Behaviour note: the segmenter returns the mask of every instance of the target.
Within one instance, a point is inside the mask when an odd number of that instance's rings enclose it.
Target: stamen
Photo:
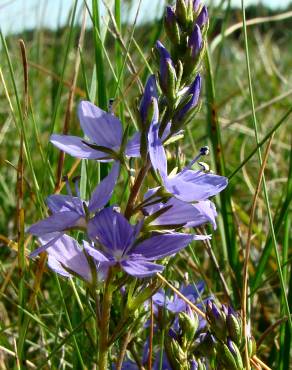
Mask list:
[[[68,195],[73,196],[72,193],[72,191],[70,185],[68,176],[63,176],[62,181],[66,183],[66,187]]]
[[[109,99],[108,108],[108,112],[111,114],[113,114],[113,107],[114,99],[112,98]]]
[[[210,170],[210,168],[208,164],[204,162],[198,162],[198,164],[202,169],[202,171],[207,172],[211,171]]]
[[[186,167],[187,169],[191,169],[192,166],[203,156],[208,155],[210,151],[208,146],[203,146],[205,147],[201,147],[199,153]]]
[[[74,183],[75,187],[75,192],[77,197],[80,198],[80,189],[79,187],[81,176],[77,176],[73,178],[72,181]]]

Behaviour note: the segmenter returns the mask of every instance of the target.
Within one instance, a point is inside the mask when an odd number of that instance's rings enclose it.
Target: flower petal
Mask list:
[[[99,146],[104,146],[114,150],[119,148],[121,144],[122,138],[122,125],[119,119],[113,115],[106,112],[101,109],[88,101],[81,101],[78,107],[78,114],[81,126],[83,131],[86,136]]]
[[[158,112],[154,114],[152,121],[149,128],[148,137],[148,148],[151,162],[154,170],[158,170],[162,177],[167,175],[167,161],[165,151],[163,147],[161,139],[159,136],[158,110],[157,100],[155,105],[155,109]]]
[[[205,173],[201,171],[184,170],[176,175],[172,177],[164,177],[164,184],[168,192],[172,193],[175,197],[183,201],[188,202],[206,200],[210,197],[214,196],[220,192],[227,186],[228,182],[227,178],[221,176]]]
[[[63,233],[49,233],[51,234],[43,235],[42,234],[43,242],[46,244],[41,245],[41,246],[30,253],[29,257],[32,258],[36,257],[39,254],[45,251],[52,245],[61,237],[62,237]]]
[[[101,252],[95,248],[92,247],[89,243],[84,241],[84,247],[88,254],[92,257],[97,261],[102,263],[106,263],[110,262],[110,259],[109,259]]]
[[[144,90],[144,91],[140,104],[139,108],[140,112],[140,115],[143,123],[146,123],[148,112],[148,110],[151,104],[153,98],[156,99],[158,98],[157,88],[156,79],[155,75],[150,75],[147,80]]]
[[[75,226],[81,217],[77,212],[71,211],[66,211],[64,212],[59,212],[52,215],[45,219],[38,222],[31,226],[28,230],[29,233],[36,236],[42,236],[42,235],[59,231],[62,231]]]
[[[91,279],[91,272],[89,264],[86,257],[84,253],[79,246],[76,240],[67,235],[63,235],[51,246],[47,250],[49,257],[49,266],[55,271],[65,276],[64,271],[67,271],[64,267],[74,272],[89,282]],[[40,238],[40,241],[44,243],[47,242],[47,238]]]
[[[90,212],[93,212],[105,206],[110,199],[112,195],[113,191],[119,175],[120,167],[120,165],[117,161],[113,166],[113,167],[111,171],[98,185],[94,191],[90,200],[88,208]]]
[[[140,132],[136,132],[127,144],[126,148],[125,153],[127,157],[140,157],[140,146],[141,134]]]
[[[96,215],[91,221],[89,225],[88,233],[92,239],[98,239],[101,244],[108,249],[108,253],[112,253],[117,250],[122,251],[126,250],[133,242],[135,239],[135,229],[128,221],[124,216],[110,208],[105,208]]]
[[[198,214],[197,218],[190,221],[186,224],[186,227],[196,227],[208,222],[210,222],[215,230],[217,229],[216,220],[217,214],[215,204],[212,202],[208,200],[204,201],[201,201],[197,203],[192,205],[196,210],[197,210]]]
[[[54,194],[54,195],[49,196],[46,201],[47,204],[50,210],[54,213],[68,211],[74,211],[80,214],[80,215],[84,215],[84,211],[82,202],[80,198],[69,195]]]
[[[184,202],[173,197],[169,199],[166,203],[157,203],[150,206],[144,208],[148,215],[151,215],[161,209],[171,206],[165,213],[163,213],[152,221],[149,225],[157,225],[161,226],[165,225],[182,225],[187,224],[188,227],[194,226],[198,226],[208,221],[205,216],[203,219],[200,209],[197,208],[196,205]]]
[[[84,143],[82,138],[74,136],[66,135],[61,135],[53,134],[50,138],[50,142],[58,148],[66,153],[67,153],[74,157],[86,159],[96,159],[99,157],[101,158],[105,156],[105,153],[100,152],[90,147]]]
[[[176,253],[188,245],[193,239],[193,235],[191,235],[180,233],[173,233],[167,234],[157,235],[143,241],[134,248],[133,247],[132,253],[137,254],[141,254],[145,259],[150,260],[157,260]]]
[[[130,275],[131,275],[138,278],[142,278],[151,276],[159,272],[162,272],[164,268],[163,266],[152,263],[144,259],[142,259],[136,258],[138,259],[125,260],[121,262],[121,266],[124,271]]]

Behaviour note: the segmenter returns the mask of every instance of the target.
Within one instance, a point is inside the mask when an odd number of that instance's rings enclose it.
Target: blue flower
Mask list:
[[[198,105],[201,89],[201,76],[198,74],[193,82],[189,87],[185,93],[181,100],[187,99],[187,103],[177,112],[173,119],[173,122],[178,122],[178,123],[182,121],[188,112],[189,112]]]
[[[118,160],[123,153],[121,154],[123,137],[122,125],[119,119],[112,114],[106,112],[88,101],[81,101],[78,107],[78,114],[82,130],[87,138],[85,139],[79,137],[67,135],[62,135],[52,134],[50,141],[61,150],[73,156],[78,158],[93,159],[106,162],[113,160]],[[140,157],[140,134],[136,133],[126,146],[124,154],[129,157]]]
[[[94,191],[89,202],[82,200],[79,193],[78,184],[76,183],[76,196],[72,195],[69,185],[67,186],[69,195],[65,195],[57,194],[49,196],[47,200],[47,204],[52,214],[45,219],[40,221],[33,225],[28,230],[28,232],[38,237],[52,233],[59,232],[60,237],[66,229],[81,228],[86,229],[88,224],[88,218],[85,212],[95,212],[105,206],[111,197],[119,174],[120,163],[115,163],[109,175],[100,182]],[[32,252],[30,256],[33,257],[42,252],[52,244],[50,242],[48,245],[44,244],[39,248]]]
[[[80,278],[88,282],[92,282],[93,277],[90,265],[84,251],[80,246],[76,240],[67,235],[60,236],[55,234],[48,234],[40,238],[39,239],[42,244],[47,245],[50,241],[55,240],[47,249],[48,257],[48,266],[54,271],[64,277],[69,277],[73,275],[77,275]],[[104,272],[100,269],[98,263],[96,266],[97,271],[96,272],[98,279],[100,280],[104,278]]]
[[[85,247],[88,254],[96,260],[106,266],[110,266],[119,265],[127,274],[140,278],[147,277],[163,270],[163,266],[151,262],[175,254],[190,243],[193,239],[192,235],[180,233],[171,233],[154,235],[147,239],[141,241],[137,240],[142,226],[142,221],[133,227],[124,216],[110,208],[106,208],[99,212],[93,219],[89,226],[89,234],[91,238],[97,245],[98,249],[91,245]]]
[[[152,103],[153,99],[157,100],[158,99],[158,95],[155,75],[150,75],[147,81],[145,86],[144,91],[140,104],[139,108],[141,119],[143,124],[145,124],[147,120],[147,116]]]
[[[204,172],[200,170],[196,171],[190,169],[190,166],[196,161],[192,161],[190,165],[186,167],[180,172],[174,175],[168,175],[167,170],[167,161],[165,151],[163,147],[161,138],[159,136],[159,124],[158,119],[153,119],[150,126],[148,136],[148,147],[150,158],[153,168],[159,172],[164,186],[167,192],[171,194],[178,199],[185,202],[190,202],[206,200],[222,191],[227,186],[228,182],[227,178],[220,176]]]

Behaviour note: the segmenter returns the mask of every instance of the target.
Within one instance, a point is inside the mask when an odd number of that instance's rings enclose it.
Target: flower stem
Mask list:
[[[151,160],[147,159],[146,163],[141,169],[132,188],[129,198],[126,208],[125,212],[125,216],[128,220],[131,217],[139,191],[143,183],[145,177],[150,167],[150,161]]]
[[[113,293],[111,285],[112,274],[112,270],[109,268],[108,276],[105,283],[105,287],[103,299],[102,304],[102,310],[100,323],[99,328],[98,354],[98,365],[100,370],[107,370],[109,344],[108,345],[109,331],[110,313],[111,309],[112,297],[112,293]]]
[[[131,338],[131,334],[130,329],[124,336],[122,342],[119,356],[117,362],[116,366],[116,370],[121,370],[122,368],[123,361],[126,353],[127,347]]]

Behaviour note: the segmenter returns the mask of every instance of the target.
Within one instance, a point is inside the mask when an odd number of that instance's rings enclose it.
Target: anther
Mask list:
[[[114,100],[115,99],[111,98],[109,100],[108,106],[108,110],[110,114],[113,114],[113,106]]]
[[[200,153],[202,156],[209,155],[210,151],[209,147],[207,146],[202,147],[200,149]]]
[[[66,183],[66,187],[68,195],[71,195],[72,197],[72,193],[69,182],[69,179],[67,175],[65,175],[64,177],[63,175],[62,181]]]

